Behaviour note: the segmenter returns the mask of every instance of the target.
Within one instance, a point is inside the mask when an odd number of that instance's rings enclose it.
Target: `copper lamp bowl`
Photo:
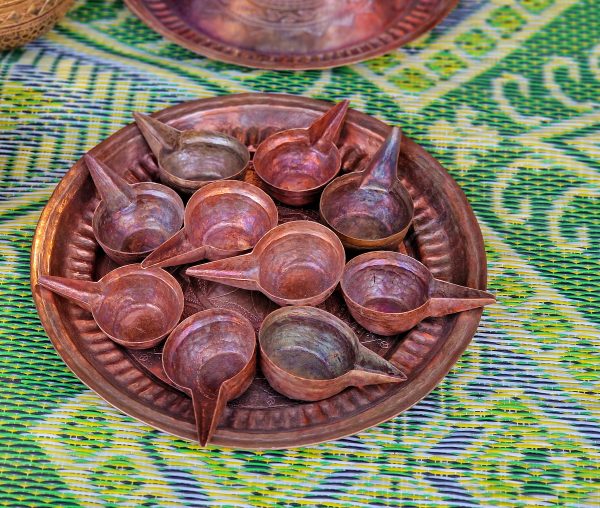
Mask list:
[[[246,391],[254,378],[256,367],[256,337],[251,323],[237,312],[221,309],[210,309],[193,315],[179,324],[166,341],[162,357],[164,370],[173,383],[179,388],[192,397],[199,441],[202,447],[206,445],[214,432],[227,401],[234,399]]]
[[[292,221],[276,227],[260,239],[252,253],[188,268],[186,273],[191,276],[240,288],[259,291],[279,305],[318,305],[330,296],[340,280],[345,261],[345,253],[342,245],[337,236],[324,226],[310,221]]]
[[[140,261],[181,228],[184,216],[184,205],[178,194],[166,186],[152,182],[129,184],[110,168],[90,155],[85,155],[84,159],[96,186],[98,192],[102,198],[94,213],[92,225],[96,239],[108,256],[118,264],[126,264]]]
[[[350,101],[342,101],[330,109],[307,128],[286,130],[272,135],[258,146],[253,161],[255,171],[271,195],[283,203],[295,206],[307,205],[318,197],[324,186],[336,176],[341,167],[341,157],[336,144],[340,134],[348,107]]]
[[[195,262],[204,259],[214,260],[234,256],[254,247],[266,233],[277,225],[278,214],[277,209],[271,198],[263,191],[257,187],[244,182],[231,180],[210,183],[196,191],[186,206],[184,224],[184,228],[161,245],[141,263],[144,268],[154,266],[165,267]]]
[[[262,370],[272,387],[289,398],[307,401],[321,400],[333,396],[349,386],[360,386],[385,383],[398,383],[406,380],[406,376],[392,364],[360,344],[356,335],[348,325],[328,312],[312,307],[286,307],[273,312],[264,321],[259,334]]]
[[[396,248],[404,239],[413,220],[414,206],[412,199],[397,177],[398,160],[400,149],[401,131],[394,127],[365,170],[340,176],[331,182],[322,193],[320,203],[320,213],[325,222],[337,233],[345,247],[361,250]]]
[[[178,324],[183,310],[184,300],[181,288],[177,282],[169,273],[157,268],[146,270],[135,264],[120,267],[110,272],[98,282],[85,281],[47,275],[41,276],[38,280],[39,285],[73,301],[78,305],[91,312],[100,329],[110,338],[118,344],[134,349],[145,349],[156,345]]]
[[[374,251],[357,256],[346,265],[340,285],[347,305],[354,319],[369,331],[386,336],[394,335],[408,330],[427,317],[438,317],[481,307],[495,303],[495,297],[488,292],[458,285],[436,279],[426,267],[414,258],[397,252],[385,251]]]
[[[158,162],[159,176],[162,182],[185,194],[191,194],[203,186],[214,181],[229,179],[240,179],[248,167],[250,156],[248,149],[234,137],[214,131],[191,129],[180,131],[150,116],[134,113],[136,122]]]

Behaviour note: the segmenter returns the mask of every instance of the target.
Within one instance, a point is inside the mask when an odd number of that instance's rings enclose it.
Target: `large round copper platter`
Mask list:
[[[41,216],[34,239],[31,264],[31,279],[35,302],[44,327],[63,360],[85,384],[122,411],[154,427],[187,439],[197,438],[190,399],[160,379],[160,350],[132,352],[114,343],[99,330],[89,313],[60,297],[41,292],[36,286],[39,275],[50,273],[72,278],[97,280],[110,266],[94,238],[90,221],[98,199],[90,175],[80,160],[70,169],[55,190]],[[348,389],[321,402],[300,402],[287,399],[273,391],[259,373],[249,390],[240,398],[229,403],[211,444],[239,448],[278,448],[304,445],[340,438],[384,421],[411,407],[438,385],[471,341],[481,317],[481,309],[425,320],[407,333],[393,337],[377,337],[354,323],[336,292],[322,307],[350,323],[363,344],[390,360],[408,375],[407,382]],[[486,285],[486,259],[480,229],[464,194],[440,164],[415,142],[405,138],[401,147],[399,176],[415,201],[414,227],[403,244],[408,253],[423,262],[437,278],[483,290]],[[156,117],[179,128],[201,127],[235,135],[253,150],[258,142],[274,131],[305,126],[322,114],[331,104],[302,97],[265,94],[243,94],[188,102],[156,113]],[[132,123],[95,147],[90,153],[123,173],[130,181],[152,178],[155,163],[137,127]],[[385,123],[350,109],[340,140],[344,171],[357,170],[373,155],[390,129]],[[183,279],[187,314],[203,308],[201,288],[194,288]],[[317,210],[280,208],[280,220],[319,219]],[[245,178],[252,183],[259,182],[251,169]]]
[[[210,58],[249,67],[273,69],[313,69],[334,67],[364,60],[390,51],[411,41],[429,30],[443,19],[456,4],[457,0],[197,0],[183,0],[175,2],[164,0],[126,0],[127,5],[150,27],[180,45]]]

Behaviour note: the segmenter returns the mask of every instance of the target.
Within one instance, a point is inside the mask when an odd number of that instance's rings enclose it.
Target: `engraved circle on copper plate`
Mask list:
[[[209,57],[252,67],[302,69],[324,68],[355,62],[378,55],[408,42],[433,27],[453,8],[458,0],[309,0],[190,0],[179,2],[169,2],[165,0],[125,0],[130,8],[152,28],[187,48]]]
[[[190,399],[159,379],[146,364],[160,355],[159,350],[144,351],[135,357],[102,334],[88,312],[61,298],[52,296],[42,298],[35,286],[39,273],[51,273],[73,278],[94,279],[110,267],[93,236],[91,221],[98,199],[91,179],[80,160],[63,178],[42,214],[34,239],[31,276],[34,297],[42,323],[62,357],[79,378],[108,401],[125,412],[155,427],[189,439],[195,439],[195,429]],[[308,403],[293,401],[275,393],[260,375],[243,396],[228,404],[212,443],[216,445],[246,448],[273,448],[303,445],[341,437],[388,419],[417,402],[439,383],[467,346],[475,331],[481,315],[481,310],[426,320],[403,336],[382,338],[370,334],[353,322],[337,293],[322,306],[352,324],[364,344],[386,357],[408,374],[406,383],[348,389],[328,400]],[[401,150],[399,176],[416,203],[414,228],[405,241],[408,251],[429,267],[437,278],[485,289],[485,258],[480,230],[462,192],[438,163],[414,142],[406,139]],[[232,134],[251,147],[275,130],[305,126],[327,109],[331,104],[299,97],[264,94],[243,94],[195,101],[163,110],[156,116],[180,129],[200,126]],[[130,181],[152,179],[156,174],[156,165],[136,127],[131,124],[91,150],[93,155],[117,168],[128,169],[124,175]],[[389,128],[380,121],[350,110],[340,141],[344,170],[360,169],[380,145]],[[187,313],[202,309],[202,298],[229,298],[222,287],[190,292],[184,283]],[[316,210],[280,209],[282,221],[304,218],[319,220]],[[261,184],[252,170],[245,179],[253,184]]]
[[[322,37],[328,25],[352,25],[359,15],[366,12],[372,12],[377,2],[373,0],[330,0],[326,2],[319,0],[282,0],[278,1],[260,0],[207,0],[209,12],[220,16],[224,12],[241,25],[278,32],[285,30],[303,30],[312,35]],[[211,25],[210,18],[204,20],[199,26],[209,32]],[[375,33],[375,28],[370,27],[370,32]],[[379,28],[383,28],[383,23],[378,23]],[[394,7],[391,1],[389,7]],[[278,48],[268,48],[273,50]]]

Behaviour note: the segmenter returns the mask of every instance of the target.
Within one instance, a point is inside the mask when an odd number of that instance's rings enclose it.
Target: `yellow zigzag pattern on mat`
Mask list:
[[[453,381],[446,381],[436,390],[461,403],[448,402],[448,409],[428,414],[428,425],[415,435],[403,431],[404,415],[342,442],[332,442],[314,447],[286,451],[271,461],[272,475],[260,476],[242,466],[254,456],[262,462],[269,452],[250,452],[240,459],[234,451],[222,450],[218,453],[198,450],[196,445],[150,429],[142,423],[129,419],[88,391],[62,404],[33,430],[36,438],[71,490],[88,506],[102,506],[110,502],[135,507],[147,495],[163,506],[184,506],[173,486],[158,479],[164,476],[158,465],[168,464],[168,469],[199,489],[214,502],[229,506],[268,506],[264,501],[276,487],[280,494],[279,501],[294,501],[303,506],[314,506],[315,498],[302,498],[334,472],[360,468],[360,475],[348,480],[344,493],[335,501],[328,500],[327,506],[340,507],[369,502],[371,490],[388,491],[393,501],[406,488],[415,502],[444,503],[444,495],[432,486],[427,488],[428,465],[411,464],[413,478],[402,477],[399,486],[392,487],[389,473],[402,471],[406,464],[402,453],[387,452],[399,435],[403,446],[411,448],[413,457],[434,458],[443,467],[435,474],[457,475],[457,480],[476,501],[487,506],[511,506],[512,485],[509,474],[502,478],[503,465],[498,453],[508,446],[518,463],[521,452],[528,449],[552,449],[551,459],[557,466],[573,474],[578,466],[568,452],[589,453],[592,444],[559,417],[554,417],[523,387],[509,386],[499,389],[483,400],[469,391],[468,385],[484,374],[478,357],[483,350],[483,339],[491,328],[505,331],[494,347],[521,350],[538,364],[540,376],[548,377],[558,384],[564,397],[576,397],[600,418],[593,394],[600,386],[596,379],[592,388],[558,366],[578,340],[595,337],[596,329],[497,236],[484,226],[483,231],[488,243],[487,248],[497,257],[490,265],[490,282],[506,279],[505,271],[512,271],[534,292],[517,307],[506,307],[501,296],[498,305],[488,308],[483,325],[470,348],[454,369]],[[535,309],[552,301],[565,326],[572,325],[574,332],[557,331],[542,337],[532,333],[523,325]],[[486,421],[482,435],[455,454],[432,454],[436,446],[450,431],[482,428],[481,419],[506,412],[506,421]],[[477,463],[497,460],[500,478],[490,482],[489,473],[471,470],[467,476],[462,475],[460,465]],[[567,485],[554,485],[558,494],[572,501]],[[347,452],[366,461],[359,464],[346,460]],[[590,503],[595,496],[592,484],[582,486],[588,493]],[[143,446],[144,441],[152,442],[153,457]],[[456,415],[465,406],[469,408],[469,414]],[[534,496],[529,501],[535,505],[541,498]],[[449,428],[448,418],[457,418]],[[296,493],[288,498],[284,492]],[[420,411],[418,405],[410,411]]]
[[[556,2],[541,13],[533,14],[524,9],[516,2],[510,2],[510,6],[525,20],[525,24],[509,37],[502,39],[502,43],[481,57],[471,55],[457,47],[456,42],[462,35],[479,29],[488,32],[491,28],[485,23],[492,11],[498,8],[501,2],[490,2],[463,20],[455,27],[445,33],[421,51],[411,54],[405,49],[400,49],[401,56],[399,64],[386,70],[386,76],[382,77],[371,70],[368,62],[358,64],[355,68],[365,79],[376,84],[385,92],[394,97],[399,93],[397,86],[393,84],[393,79],[402,69],[416,69],[430,80],[436,82],[435,86],[422,92],[402,93],[401,105],[409,113],[416,113],[427,107],[435,100],[494,67],[501,60],[514,51],[525,41],[568,8],[577,3],[577,0],[562,0]],[[440,51],[451,51],[457,54],[467,64],[465,69],[459,71],[446,81],[440,80],[438,76],[423,64]]]

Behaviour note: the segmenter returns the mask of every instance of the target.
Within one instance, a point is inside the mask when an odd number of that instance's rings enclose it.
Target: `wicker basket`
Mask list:
[[[67,12],[74,0],[0,0],[0,50],[9,49],[23,45],[40,36],[53,27],[56,22]]]

